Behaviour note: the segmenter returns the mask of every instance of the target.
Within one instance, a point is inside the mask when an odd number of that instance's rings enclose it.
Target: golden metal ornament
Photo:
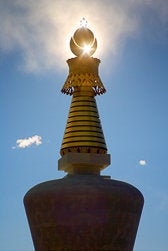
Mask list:
[[[84,88],[80,88],[75,91],[72,100],[70,109],[63,140],[60,153],[64,155],[69,152],[93,153],[101,153],[103,154],[107,152],[107,149],[100,120],[94,95],[89,86]]]
[[[73,36],[70,41],[70,45],[71,51],[72,51],[74,55],[79,56],[89,56],[93,55],[97,48],[97,41],[92,31],[86,27],[86,22],[81,22],[82,26],[78,29],[75,32]],[[82,20],[85,21],[87,20]]]
[[[100,61],[99,59],[91,57],[75,57],[77,58],[72,58],[68,60],[67,61],[69,68],[69,74],[63,87],[62,90],[63,93],[71,95],[73,94],[76,87],[91,87],[93,91],[95,96],[98,95],[102,94],[106,92],[105,88],[98,74],[98,68]]]
[[[73,153],[88,153],[105,154],[107,153],[107,149],[99,116],[96,103],[95,96],[102,94],[106,91],[100,78],[98,72],[98,68],[100,61],[99,59],[91,57],[91,56],[95,51],[97,47],[97,42],[92,31],[85,27],[80,27],[82,28],[77,29],[74,34],[70,41],[70,47],[72,51],[77,57],[69,59],[67,62],[69,67],[69,74],[65,83],[62,89],[62,92],[73,96],[69,113],[65,131],[60,152],[62,156],[70,152]],[[84,50],[86,45],[89,46],[90,49],[86,54]]]

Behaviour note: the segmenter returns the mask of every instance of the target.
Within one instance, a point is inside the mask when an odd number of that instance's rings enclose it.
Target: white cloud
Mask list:
[[[144,160],[139,160],[139,165],[144,166],[148,163],[145,162],[147,161],[143,159]]]
[[[78,26],[80,21],[84,16],[88,21],[89,26],[94,32],[98,41],[98,49],[95,55],[103,60],[105,65],[109,62],[103,59],[110,57],[108,55],[113,55],[110,59],[111,64],[116,61],[116,58],[120,52],[126,39],[137,34],[144,22],[145,27],[155,27],[160,31],[166,24],[168,20],[168,6],[165,0],[135,0],[116,0],[112,1],[108,0],[103,1],[99,0],[95,1],[91,0],[75,0],[71,1],[63,0],[41,0],[37,1],[29,0],[0,0],[0,49],[7,52],[17,49],[23,56],[23,63],[25,71],[36,72],[52,69],[57,70],[66,67],[65,60],[72,56],[68,43],[74,31]],[[152,18],[148,21],[148,16],[147,9],[150,13],[154,13]],[[159,22],[160,26],[158,28],[155,22]],[[148,22],[153,23],[150,26]]]
[[[34,136],[22,139],[18,139],[16,142],[17,146],[16,147],[12,147],[12,149],[19,148],[25,148],[30,146],[34,144],[38,146],[41,144],[42,144],[42,137],[37,135],[34,135]]]

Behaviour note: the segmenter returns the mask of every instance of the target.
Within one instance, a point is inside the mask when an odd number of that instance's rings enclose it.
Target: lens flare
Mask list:
[[[83,50],[84,55],[85,54],[89,54],[91,50],[91,46],[89,45],[84,45]]]

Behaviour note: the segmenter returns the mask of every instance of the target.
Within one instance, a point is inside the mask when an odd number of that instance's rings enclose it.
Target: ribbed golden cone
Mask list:
[[[94,153],[106,153],[107,149],[103,133],[99,116],[97,108],[96,101],[94,97],[94,91],[89,87],[79,87],[75,89],[74,94],[72,100],[68,118],[64,135],[60,153],[63,155],[69,152]]]

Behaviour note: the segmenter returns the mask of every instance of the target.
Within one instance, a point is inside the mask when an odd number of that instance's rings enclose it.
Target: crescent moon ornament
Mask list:
[[[89,56],[89,57],[93,55],[97,48],[97,41],[95,37],[94,36],[93,32],[89,29],[83,26],[82,27],[76,30],[73,36],[70,41],[70,48],[73,54],[77,56],[77,57],[82,56]]]

